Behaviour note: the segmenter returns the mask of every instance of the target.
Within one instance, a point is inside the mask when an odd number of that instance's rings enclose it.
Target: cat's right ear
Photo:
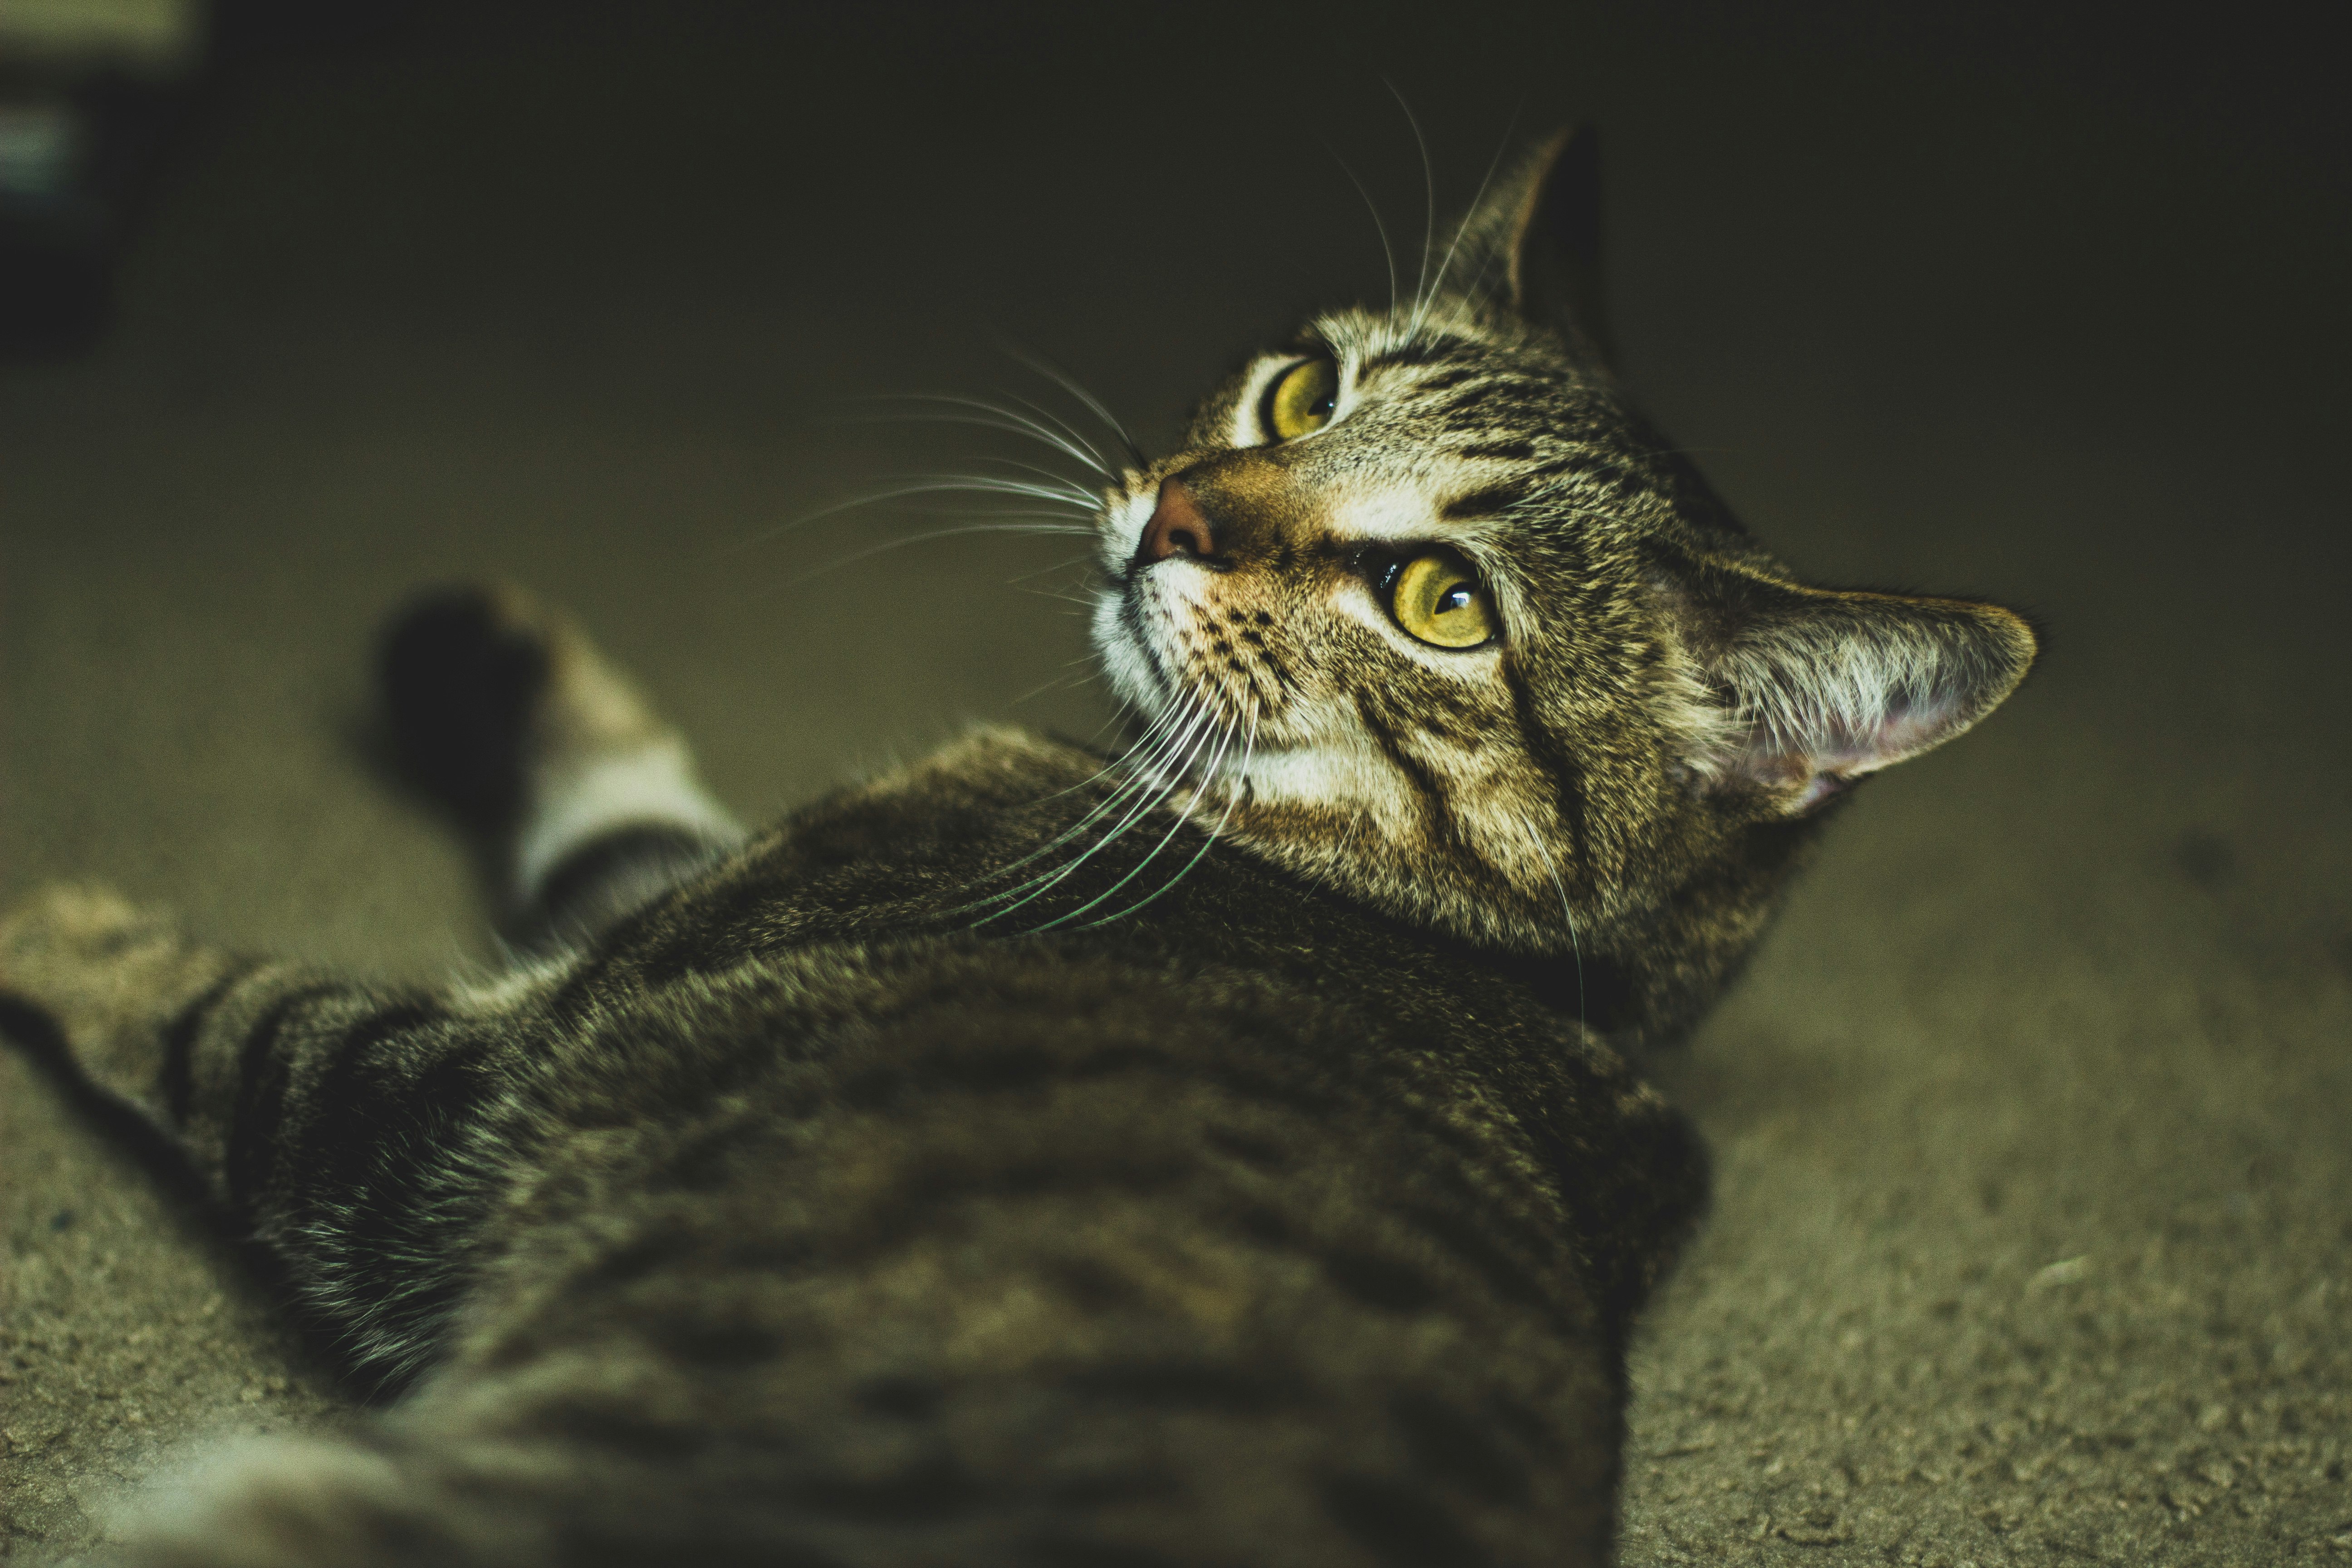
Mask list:
[[[1778,815],[1803,815],[1864,776],[1924,752],[1970,729],[2016,689],[2036,657],[2039,639],[2025,619],[2000,606],[1976,601],[1811,588],[1715,567],[1697,574],[1675,593],[1685,651],[1706,694],[1688,717],[1685,762],[1714,788],[1730,788],[1766,801]]]
[[[1598,130],[1589,122],[1556,133],[1537,145],[1509,178],[1500,183],[1483,202],[1474,226],[1491,250],[1486,272],[1501,277],[1505,302],[1520,316],[1559,332],[1583,356],[1614,371],[1614,342],[1607,315],[1601,258],[1601,190]]]

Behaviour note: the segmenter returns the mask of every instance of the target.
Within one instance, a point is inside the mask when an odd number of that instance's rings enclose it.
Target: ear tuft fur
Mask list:
[[[1713,699],[1713,711],[1693,734],[1688,763],[1715,786],[1761,790],[1785,815],[1801,814],[1872,773],[1922,753],[1964,732],[1998,706],[2022,680],[2038,651],[2036,635],[2022,618],[1996,605],[1966,600],[1812,589],[1721,570],[1686,599],[1689,650]]]

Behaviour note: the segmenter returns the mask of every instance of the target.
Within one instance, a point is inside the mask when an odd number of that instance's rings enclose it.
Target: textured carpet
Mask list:
[[[1420,166],[1385,74],[1429,128],[1444,205],[1465,199],[1505,128],[1594,113],[1608,127],[1621,331],[1640,392],[1765,536],[1817,579],[1979,592],[2033,610],[2053,631],[2043,669],[1983,731],[1860,792],[1738,991],[1660,1075],[1717,1150],[1717,1208],[1638,1345],[1625,1563],[2231,1564],[2351,1562],[2352,847],[2346,705],[2347,233],[2342,108],[2312,96],[2319,51],[2289,37],[2170,39],[2042,9],[1906,23],[1821,10],[1761,26],[1696,11],[1165,14],[1158,19],[906,7],[526,20],[432,22],[250,55],[217,79],[125,275],[118,329],[87,359],[0,371],[0,899],[56,875],[97,875],[227,943],[414,976],[491,956],[477,868],[374,764],[363,674],[371,627],[416,584],[502,574],[571,602],[697,737],[719,793],[754,817],[989,717],[1086,731],[1102,718],[1074,609],[1047,594],[1063,542],[973,535],[859,554],[953,520],[858,516],[779,525],[971,450],[968,431],[874,421],[873,393],[1051,391],[992,346],[998,330],[1066,364],[1149,433],[1294,310],[1386,286],[1378,238],[1325,140],[1362,174],[1411,266],[1421,234]],[[12,1051],[0,1050],[0,1556],[47,1563],[89,1549],[124,1485],[208,1436],[340,1420],[346,1402],[187,1205]]]

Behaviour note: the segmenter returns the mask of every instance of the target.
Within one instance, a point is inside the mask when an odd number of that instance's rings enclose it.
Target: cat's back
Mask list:
[[[1069,749],[998,735],[825,805],[630,925],[545,996],[512,1103],[517,1171],[501,1195],[472,1310],[415,1420],[554,1445],[604,1433],[584,1502],[607,1535],[673,1477],[685,1447],[711,1508],[742,1510],[747,1543],[772,1528],[857,1561],[900,1534],[912,1562],[979,1563],[1036,1548],[1085,1502],[1073,1563],[1180,1545],[1176,1562],[1538,1561],[1544,1542],[1604,1538],[1616,1462],[1617,1326],[1697,1194],[1697,1163],[1679,1122],[1601,1052],[1495,979],[1446,967],[1388,930],[1204,859],[1143,919],[1004,941],[940,918],[1003,838],[1037,844],[1035,812],[1083,811],[1092,761]],[[1112,849],[1036,916],[1065,914],[1133,871],[1141,848]],[[1640,1212],[1609,1213],[1609,1191],[1640,1189]],[[1331,964],[1332,936],[1350,935],[1360,964]]]
[[[704,878],[618,926],[533,1009],[536,1026],[591,1058],[610,1056],[616,1123],[680,1113],[722,1085],[772,1084],[781,1115],[824,1115],[929,1096],[1040,1094],[1074,1077],[1129,1083],[1143,1104],[1171,1103],[1141,1085],[1181,1079],[1268,1096],[1329,1128],[1407,1121],[1431,1131],[1490,1192],[1566,1229],[1613,1293],[1669,1248],[1676,1219],[1696,1201],[1696,1147],[1680,1119],[1560,1003],[1579,976],[1564,963],[1549,988],[1528,983],[1538,963],[1421,931],[1218,843],[1191,824],[1126,830],[1129,802],[1094,752],[1016,731],[984,730],[917,763],[809,807]],[[1653,1233],[1600,1238],[1621,1212]],[[564,1083],[606,1080],[564,1069]],[[1663,1183],[1656,1202],[1631,1194]]]

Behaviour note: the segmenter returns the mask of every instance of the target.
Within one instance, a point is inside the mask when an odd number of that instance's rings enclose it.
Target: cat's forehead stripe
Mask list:
[[[1445,522],[1457,522],[1492,517],[1526,499],[1528,488],[1524,482],[1513,481],[1481,488],[1444,502],[1439,509],[1439,517]]]
[[[1426,338],[1368,353],[1362,363],[1362,371],[1369,374],[1396,369],[1434,366],[1475,366],[1489,356],[1479,344],[1459,339],[1431,340]]]

